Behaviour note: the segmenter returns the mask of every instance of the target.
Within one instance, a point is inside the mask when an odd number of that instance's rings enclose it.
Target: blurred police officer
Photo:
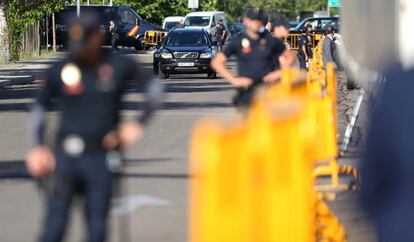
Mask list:
[[[108,212],[110,204],[114,174],[120,167],[120,147],[126,147],[136,141],[141,135],[142,127],[158,104],[160,89],[157,85],[142,73],[136,63],[126,58],[109,53],[100,48],[105,39],[105,34],[100,30],[97,16],[87,13],[83,13],[81,18],[72,20],[69,35],[72,43],[70,56],[59,63],[55,64],[46,74],[42,88],[31,112],[30,125],[34,142],[34,146],[27,155],[26,166],[31,175],[37,178],[49,177],[44,226],[39,241],[44,242],[55,242],[62,241],[69,214],[72,199],[76,193],[84,196],[88,242],[104,242],[106,237]],[[140,85],[147,87],[147,94],[148,104],[142,116],[132,121],[120,123],[121,94],[126,87],[126,80],[134,80]],[[46,145],[44,136],[45,120],[45,110],[50,109],[52,100],[58,100],[61,114],[54,152]]]
[[[376,223],[378,235],[378,241],[385,242],[409,242],[414,241],[413,219],[414,215],[414,134],[414,112],[413,108],[414,102],[414,97],[412,93],[414,89],[414,69],[407,71],[397,68],[386,76],[386,81],[376,96],[376,101],[372,106],[372,112],[370,116],[365,149],[360,169],[362,177],[361,189],[360,194],[363,206]]]
[[[239,91],[234,101],[239,107],[246,107],[249,105],[255,89],[259,85],[263,83],[271,83],[277,81],[280,77],[280,73],[275,68],[275,56],[281,55],[285,50],[285,46],[281,42],[267,34],[262,30],[264,29],[263,22],[268,18],[261,9],[249,9],[242,21],[246,27],[246,31],[242,34],[234,39],[224,51],[217,54],[213,60],[211,65],[221,76],[229,81],[234,87],[239,87]],[[228,60],[232,55],[236,56],[238,65],[238,76],[235,76],[225,67]]]
[[[308,43],[309,41],[307,37],[308,33],[309,32],[308,27],[304,27],[301,32],[302,32],[301,36],[298,39],[298,48],[297,56],[300,66],[301,69],[307,69],[307,64],[309,60],[308,51]]]
[[[285,40],[289,37],[289,25],[287,19],[282,15],[277,13],[273,13],[270,19],[270,28],[273,35],[273,36],[285,45],[286,49],[280,56],[276,56],[276,69],[291,67],[295,62],[296,61],[295,56],[293,52],[288,49],[290,48],[288,45]]]

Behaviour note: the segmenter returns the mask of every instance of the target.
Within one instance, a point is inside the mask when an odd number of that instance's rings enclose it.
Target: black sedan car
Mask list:
[[[328,28],[328,27],[332,27],[338,32],[340,28],[340,22],[338,17],[309,17],[311,18],[306,18],[299,23],[296,27],[290,29],[291,34],[296,33],[301,33],[302,28],[307,24],[311,25],[313,29],[312,33],[321,34],[325,34],[325,33]]]
[[[159,45],[153,55],[154,65],[154,72],[155,74],[159,73],[161,79],[169,78],[170,74],[184,74],[205,73],[211,79],[216,78],[216,73],[211,69],[210,64],[211,60],[215,55],[216,51],[215,50],[216,43],[212,41],[208,33],[203,28],[178,28],[170,31],[163,41]]]

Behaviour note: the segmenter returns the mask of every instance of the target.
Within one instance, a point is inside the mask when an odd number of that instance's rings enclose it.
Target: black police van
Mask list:
[[[157,30],[161,29],[160,27],[152,24],[144,20],[131,8],[127,6],[81,6],[80,11],[82,16],[82,12],[91,12],[99,16],[102,28],[104,28],[107,34],[106,45],[110,45],[111,42],[111,38],[109,30],[109,23],[112,19],[118,27],[118,30],[120,38],[118,42],[118,46],[134,47],[138,50],[142,50],[144,48],[143,43],[145,32],[149,30]],[[75,16],[77,11],[76,6],[71,6],[56,14],[56,40],[58,45],[67,45],[68,36],[67,32],[68,28],[67,20]],[[128,33],[138,24],[140,26],[136,34],[132,36],[128,36]]]

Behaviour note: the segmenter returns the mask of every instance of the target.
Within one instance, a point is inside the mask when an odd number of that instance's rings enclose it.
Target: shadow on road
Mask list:
[[[25,166],[25,162],[21,160],[17,160],[13,161],[0,161],[0,180],[5,179],[31,179],[31,177],[27,172]]]

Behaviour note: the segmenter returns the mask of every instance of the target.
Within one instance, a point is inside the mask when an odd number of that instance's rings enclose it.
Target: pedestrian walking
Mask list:
[[[113,52],[117,52],[119,51],[118,44],[119,38],[118,27],[113,20],[110,21],[109,30],[111,34],[111,40],[112,50]]]
[[[223,50],[223,47],[225,43],[227,35],[227,31],[225,26],[224,23],[223,19],[220,19],[215,28],[216,28],[216,33],[215,33],[218,46],[218,50],[221,51]]]
[[[334,37],[335,32],[333,28],[334,27],[329,26],[326,32],[326,36],[323,41],[322,46],[322,54],[323,66],[325,69],[328,63],[332,63],[336,64],[336,47]]]
[[[260,85],[264,83],[271,83],[280,79],[280,72],[275,69],[275,63],[274,58],[285,51],[285,47],[281,42],[262,31],[264,21],[267,17],[263,11],[258,9],[249,9],[242,21],[246,27],[246,31],[232,40],[230,44],[221,52],[216,55],[211,64],[212,68],[224,78],[228,80],[232,85],[238,88],[238,92],[233,102],[238,106],[242,108],[248,107],[252,99],[255,89]],[[238,76],[234,76],[226,67],[226,63],[231,56],[236,56],[238,65]]]
[[[159,103],[160,88],[156,83],[143,73],[135,62],[119,55],[115,55],[101,48],[105,40],[105,33],[100,29],[98,17],[84,12],[81,17],[70,21],[69,36],[72,44],[69,56],[60,62],[51,67],[45,76],[42,87],[32,109],[29,122],[34,145],[27,155],[26,162],[27,169],[33,177],[47,181],[45,215],[43,227],[39,240],[41,242],[59,242],[63,239],[69,215],[72,200],[76,194],[84,198],[87,237],[86,242],[104,242],[108,231],[107,221],[114,179],[121,166],[121,149],[129,146],[141,136],[143,126],[148,120]],[[126,87],[126,81],[134,81],[147,89],[147,105],[142,115],[135,120],[120,123],[121,96]],[[59,102],[60,120],[53,150],[47,145],[44,136],[45,124],[45,112],[53,106],[53,101]]]

